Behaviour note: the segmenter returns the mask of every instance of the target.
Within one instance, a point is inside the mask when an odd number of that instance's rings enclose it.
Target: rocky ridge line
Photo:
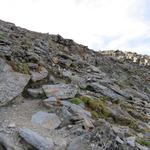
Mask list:
[[[123,52],[119,50],[108,50],[104,51],[100,51],[100,53],[106,56],[110,56],[114,58],[118,58],[117,59],[122,61],[129,60],[140,65],[141,66],[150,66],[150,56],[146,55],[141,55],[136,53],[128,52]]]

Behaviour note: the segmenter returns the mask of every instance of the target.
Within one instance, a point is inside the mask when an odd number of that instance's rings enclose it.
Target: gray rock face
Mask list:
[[[41,136],[35,132],[34,132],[31,130],[26,128],[22,128],[19,133],[20,133],[20,136],[28,143],[39,150],[54,150],[54,144],[52,140],[53,139],[47,139]]]
[[[67,99],[75,97],[75,96],[77,93],[77,88],[74,86],[70,84],[57,84],[55,85],[43,85],[43,87],[42,87],[47,97],[49,97],[53,96],[59,99]]]
[[[4,63],[0,64],[0,71],[1,69],[0,76],[0,106],[2,106],[6,104],[14,99],[21,94],[25,87],[27,85],[30,78],[30,76],[25,74],[17,73],[12,71],[10,66],[3,62]]]
[[[31,120],[32,122],[40,125],[45,128],[49,129],[53,129],[57,128],[60,124],[61,122],[59,118],[56,114],[44,112],[42,111],[41,111],[37,112],[37,113],[33,115]]]

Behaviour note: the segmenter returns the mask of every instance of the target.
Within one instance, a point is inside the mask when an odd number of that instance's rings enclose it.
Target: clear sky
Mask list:
[[[12,22],[19,26],[32,30],[46,33],[55,34],[59,34],[66,38],[70,38],[74,40],[79,43],[86,45],[90,48],[97,50],[118,49],[122,50],[133,51],[144,54],[150,54],[150,0],[0,0],[0,19]]]

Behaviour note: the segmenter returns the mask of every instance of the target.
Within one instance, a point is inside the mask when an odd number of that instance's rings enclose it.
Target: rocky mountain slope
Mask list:
[[[11,23],[0,21],[0,150],[148,150],[150,147],[150,71],[149,66],[142,66],[129,60],[122,61],[89,49],[85,46],[75,43],[73,40],[65,39],[59,35],[51,35],[34,32],[18,27]]]

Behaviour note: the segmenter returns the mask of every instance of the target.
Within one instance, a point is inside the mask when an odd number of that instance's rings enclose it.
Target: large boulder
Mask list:
[[[25,87],[28,83],[29,79],[30,81],[30,76],[28,75],[15,72],[13,72],[10,66],[5,63],[5,61],[0,59],[0,106],[2,106],[6,104],[14,99],[22,93]]]
[[[26,128],[22,128],[19,133],[20,133],[20,135],[24,140],[35,148],[39,150],[53,150],[54,148],[54,144],[53,140],[49,138],[45,138],[40,135],[37,133],[31,130]]]
[[[67,99],[75,97],[75,96],[77,93],[77,87],[71,84],[58,84],[54,85],[43,85],[43,87],[42,87],[47,97],[49,97],[53,96],[59,99]]]

